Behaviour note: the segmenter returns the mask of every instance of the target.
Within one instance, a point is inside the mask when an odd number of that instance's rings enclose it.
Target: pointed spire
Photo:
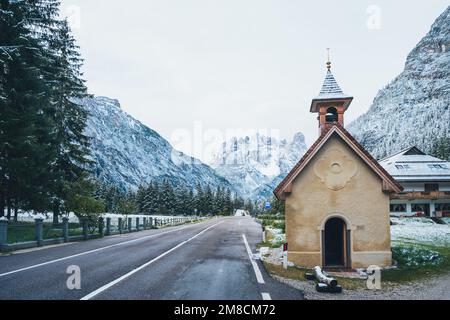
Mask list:
[[[312,100],[310,111],[314,113],[319,112],[320,107],[325,104],[334,103],[340,103],[344,108],[344,112],[348,108],[353,99],[353,97],[345,94],[340,87],[334,77],[331,71],[331,65],[332,65],[330,57],[330,50],[331,49],[327,48],[328,57],[326,65],[327,67],[327,71],[325,79],[319,95]]]
[[[330,52],[330,48],[327,48],[328,57],[326,65],[327,67],[327,73],[325,78],[324,83],[320,92],[319,97],[341,97],[345,96],[345,95],[338,84],[333,75],[331,71],[331,65]]]
[[[330,52],[330,48],[327,48],[328,56],[327,67],[328,71],[331,71],[331,67]]]
[[[344,94],[334,77],[330,70],[328,70],[321,90],[319,96],[331,96],[329,97],[336,96],[344,96]]]

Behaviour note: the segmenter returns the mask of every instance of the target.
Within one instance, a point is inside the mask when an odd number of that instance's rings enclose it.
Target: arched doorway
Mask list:
[[[349,247],[349,239],[350,235],[345,221],[340,218],[335,217],[330,219],[326,222],[325,227],[323,233],[323,250],[324,266],[329,267],[348,267],[350,262],[349,261],[350,256]]]

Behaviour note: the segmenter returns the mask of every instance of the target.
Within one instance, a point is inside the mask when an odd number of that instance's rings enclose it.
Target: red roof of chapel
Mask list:
[[[342,126],[338,123],[334,123],[327,128],[321,135],[289,173],[277,187],[274,191],[275,196],[279,199],[283,199],[286,188],[288,187],[301,172],[317,152],[334,133],[338,134],[360,157],[383,181],[383,190],[398,193],[402,191],[403,187],[379,164],[377,160],[372,157],[369,152],[366,151],[362,145],[358,143],[354,137]]]

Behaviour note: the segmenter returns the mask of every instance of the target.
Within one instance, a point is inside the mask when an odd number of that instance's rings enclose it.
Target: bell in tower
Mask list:
[[[323,134],[331,125],[338,124],[344,127],[344,114],[350,105],[353,99],[353,97],[344,94],[334,77],[331,71],[331,64],[330,59],[328,59],[327,66],[327,72],[324,83],[319,95],[315,98],[312,101],[310,112],[319,114],[318,118],[319,122],[319,135]]]

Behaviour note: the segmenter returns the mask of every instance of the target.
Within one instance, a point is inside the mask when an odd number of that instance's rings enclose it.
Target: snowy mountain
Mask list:
[[[255,199],[271,197],[273,190],[277,183],[287,174],[306,151],[305,139],[302,133],[297,133],[291,142],[284,140],[280,140],[257,133],[251,136],[241,137],[234,137],[223,143],[210,164],[216,171],[220,175],[230,181],[241,196]]]
[[[425,152],[429,152],[437,140],[446,136],[450,138],[450,7],[448,7],[433,24],[429,32],[412,51],[407,58],[404,71],[393,81],[378,93],[370,110],[348,126],[348,130],[378,159],[410,146],[415,145]]]
[[[153,181],[169,180],[175,185],[181,185],[195,187],[198,183],[205,187],[208,183],[212,187],[220,185],[231,187],[227,180],[217,175],[212,168],[191,157],[187,156],[176,150],[163,138],[157,133],[133,118],[122,110],[118,101],[103,97],[86,98],[81,103],[86,107],[90,114],[87,123],[86,134],[92,138],[92,158],[95,162],[95,175],[103,181],[109,182],[126,189],[136,189],[139,185]]]

